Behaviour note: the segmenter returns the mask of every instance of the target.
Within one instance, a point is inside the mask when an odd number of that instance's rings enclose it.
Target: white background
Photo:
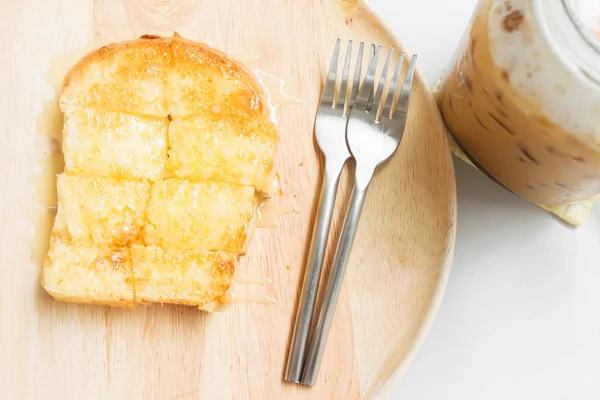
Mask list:
[[[600,399],[600,203],[587,223],[574,230],[548,214],[501,189],[470,167],[457,160],[456,167],[458,194],[458,229],[453,267],[446,293],[434,325],[411,367],[390,398],[415,400],[560,399]],[[390,26],[408,50],[418,54],[421,72],[431,84],[448,62],[467,24],[476,0],[370,0],[369,4]]]

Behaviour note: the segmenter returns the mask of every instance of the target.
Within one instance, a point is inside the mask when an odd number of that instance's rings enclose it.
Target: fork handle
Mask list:
[[[355,183],[348,208],[345,217],[333,262],[327,284],[320,307],[305,363],[301,383],[311,386],[315,384],[334,314],[336,305],[340,292],[352,245],[356,232],[366,193],[366,187],[362,188]]]
[[[325,252],[332,218],[339,178],[345,162],[326,161],[325,171],[318,205],[317,218],[314,226],[301,295],[299,302],[295,325],[289,352],[285,380],[291,382],[299,383],[301,379],[309,336],[310,326],[312,321]]]

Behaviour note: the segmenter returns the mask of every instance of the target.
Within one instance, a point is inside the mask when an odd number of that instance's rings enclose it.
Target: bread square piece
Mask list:
[[[176,36],[171,44],[172,60],[166,80],[166,96],[169,114],[173,117],[178,117],[196,115],[208,113],[218,114],[227,118],[238,118],[253,119],[258,116],[268,116],[269,111],[266,102],[267,97],[262,87],[252,72],[243,65],[228,58],[225,54],[200,43],[195,42]]]
[[[70,108],[64,112],[65,119],[63,133],[63,153],[65,157],[65,170],[72,174],[87,176],[97,176],[112,177],[122,179],[146,179],[154,181],[164,177],[167,154],[167,128],[168,120],[164,118],[153,118],[115,112],[84,108]]]
[[[170,179],[153,184],[146,214],[147,222],[144,231],[146,245],[157,245],[166,249],[192,250],[199,249],[215,251],[219,250],[239,254],[245,252],[248,241],[253,232],[256,206],[258,201],[253,187],[219,182],[211,182],[193,183],[186,180]]]
[[[165,250],[156,246],[143,246],[137,245],[132,247],[133,268],[136,285],[136,299],[141,302],[174,303],[195,306],[207,311],[213,311],[218,306],[228,301],[227,292],[232,282],[237,257],[231,253],[200,250]]]
[[[268,192],[273,185],[273,161],[275,156],[277,141],[275,126],[269,121],[258,121],[242,123],[234,120],[224,120],[203,115],[199,116],[173,119],[169,127],[169,157],[167,163],[167,176],[188,179],[194,181],[216,180],[254,186],[259,191]]]
[[[149,182],[116,180],[109,178],[97,178],[74,176],[62,173],[58,177],[58,211],[54,226],[53,233],[67,243],[79,245],[93,245],[109,248],[118,248],[127,246],[134,243],[142,243],[142,231],[145,221],[145,212],[150,192],[150,186]]]
[[[42,275],[42,286],[57,300],[66,302],[87,303],[123,307],[134,307],[134,282],[131,258],[127,249],[118,250],[95,246],[83,246],[67,244],[56,237],[52,237],[49,252],[45,259]]]
[[[70,107],[88,107],[106,110],[167,118],[166,88],[165,81],[172,54],[171,48],[172,38],[146,37],[140,39],[107,45],[87,55],[67,75],[59,97],[60,107],[64,110]]]

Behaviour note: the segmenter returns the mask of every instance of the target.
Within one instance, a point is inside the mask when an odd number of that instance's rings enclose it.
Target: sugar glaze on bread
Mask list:
[[[144,36],[139,39],[105,46],[83,58],[66,76],[59,98],[59,104],[65,118],[62,143],[66,169],[58,178],[58,212],[51,236],[51,246],[43,264],[42,285],[56,300],[124,307],[153,302],[193,305],[210,312],[227,301],[238,257],[245,252],[253,232],[257,207],[261,197],[270,195],[273,187],[273,165],[278,139],[264,88],[251,71],[219,51],[176,35],[172,37]]]

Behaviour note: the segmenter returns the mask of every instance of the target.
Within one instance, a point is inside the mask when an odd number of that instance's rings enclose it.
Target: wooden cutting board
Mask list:
[[[406,134],[398,152],[376,175],[369,192],[317,386],[311,388],[285,383],[282,379],[320,181],[322,161],[314,143],[312,129],[323,78],[336,37],[401,48],[387,28],[360,2],[335,0],[54,0],[10,0],[1,2],[0,51],[3,56],[0,71],[0,275],[0,389],[2,399],[342,399],[384,397],[403,374],[429,328],[441,298],[449,272],[455,235],[456,202],[452,161],[440,115],[422,78],[417,77]],[[297,212],[281,217],[276,228],[258,230],[240,268],[241,275],[271,278],[272,284],[252,288],[278,299],[274,305],[243,303],[210,315],[186,306],[157,305],[129,310],[56,303],[39,287],[40,266],[30,260],[33,238],[46,234],[40,218],[40,186],[53,187],[54,162],[47,158],[58,146],[48,135],[58,123],[53,85],[89,46],[151,34],[170,35],[175,30],[185,37],[205,42],[232,55],[261,55],[251,66],[288,81],[285,91],[302,102],[281,106],[278,113],[281,141],[276,165],[285,187],[285,200],[294,199]],[[342,177],[331,244],[334,245],[351,184],[348,173]]]

